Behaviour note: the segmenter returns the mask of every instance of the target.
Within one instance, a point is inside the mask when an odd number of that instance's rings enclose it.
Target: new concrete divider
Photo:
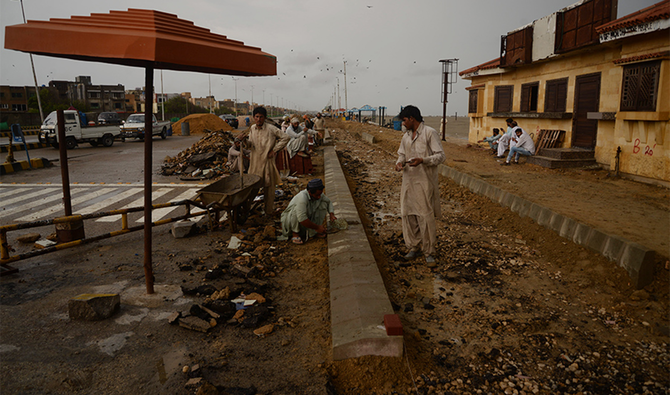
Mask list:
[[[655,252],[637,243],[608,234],[560,214],[489,184],[482,180],[461,172],[446,165],[439,165],[438,170],[441,175],[450,178],[460,185],[468,188],[476,193],[489,198],[523,217],[529,217],[540,225],[552,230],[561,236],[578,244],[589,248],[601,254],[616,263],[627,271],[634,285],[640,289],[653,282]]]
[[[394,314],[391,304],[349,188],[334,148],[326,145],[324,152],[325,193],[332,200],[337,218],[346,220],[349,229],[328,235],[328,253],[330,284],[331,324],[333,359],[340,360],[368,355],[398,357],[403,353],[403,336],[388,336],[384,324],[384,315]]]

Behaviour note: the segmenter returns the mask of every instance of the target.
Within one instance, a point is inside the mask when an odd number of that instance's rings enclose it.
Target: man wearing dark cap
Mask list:
[[[295,244],[301,244],[310,237],[326,237],[326,229],[323,223],[328,213],[331,222],[336,220],[333,204],[329,198],[323,194],[324,186],[322,180],[317,178],[309,181],[306,189],[298,193],[291,201],[281,216],[282,230],[283,235],[287,237],[291,237],[291,241]]]

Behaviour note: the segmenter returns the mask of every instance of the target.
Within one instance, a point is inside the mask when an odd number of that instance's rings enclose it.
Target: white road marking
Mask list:
[[[152,222],[157,221],[167,216],[171,212],[183,206],[176,206],[174,207],[169,207],[152,210]],[[197,189],[190,189],[176,197],[175,199],[170,200],[170,202],[178,201],[196,197],[195,196]],[[141,223],[145,222],[144,221],[144,215],[135,222]]]
[[[166,194],[172,190],[171,188],[160,188],[152,193],[152,202],[158,198]],[[121,219],[121,214],[117,215],[107,216],[96,220],[96,222],[113,222],[117,221]],[[142,197],[122,207],[123,209],[133,207],[144,206],[144,197]]]
[[[143,188],[133,188],[120,193],[115,195],[98,203],[94,204],[83,209],[78,211],[77,214],[86,214],[104,211],[103,208],[104,208],[122,200],[142,192]]]
[[[58,204],[35,213],[18,218],[17,221],[21,221],[26,222],[34,221],[40,218],[49,216],[63,209],[62,204]],[[83,196],[72,199],[71,204],[73,208],[73,214],[78,212],[74,209],[75,205],[83,203],[87,201],[108,193],[113,192],[116,188],[105,188],[103,189],[94,191]]]

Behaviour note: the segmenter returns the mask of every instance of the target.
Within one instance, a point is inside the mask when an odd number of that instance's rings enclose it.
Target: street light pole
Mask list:
[[[234,106],[235,116],[237,116],[238,115],[237,110],[237,79],[233,77],[231,77],[233,80],[235,84],[235,99]]]

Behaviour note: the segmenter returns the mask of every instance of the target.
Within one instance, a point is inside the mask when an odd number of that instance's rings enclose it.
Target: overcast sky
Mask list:
[[[339,77],[341,107],[345,106],[343,62],[347,61],[347,104],[349,108],[365,106],[387,106],[387,114],[396,115],[402,105],[413,104],[419,107],[424,115],[442,115],[440,59],[458,58],[458,71],[498,58],[499,54],[500,36],[576,2],[572,0],[415,0],[338,0],[334,1],[312,0],[117,0],[108,2],[85,0],[23,0],[27,20],[44,20],[133,8],[151,9],[174,14],[210,31],[261,49],[278,57],[277,77],[240,77],[237,83],[237,100],[255,102],[309,110],[319,110],[328,105],[336,90]],[[79,75],[91,75],[93,84],[124,84],[127,90],[143,86],[144,74],[143,69],[38,56],[34,56],[38,85],[47,84],[51,80],[72,80]],[[21,6],[19,0],[0,0],[1,35],[3,46],[0,52],[0,85],[33,85],[28,54],[4,49],[4,26],[22,24]],[[164,71],[163,78],[164,93],[191,92],[195,98],[209,95],[208,74]],[[449,98],[448,113],[466,115],[468,81],[458,79]],[[235,84],[230,76],[211,75],[211,92],[217,100],[235,99]],[[619,0],[618,17],[659,2],[653,0]],[[155,76],[156,91],[160,93],[160,71]]]

